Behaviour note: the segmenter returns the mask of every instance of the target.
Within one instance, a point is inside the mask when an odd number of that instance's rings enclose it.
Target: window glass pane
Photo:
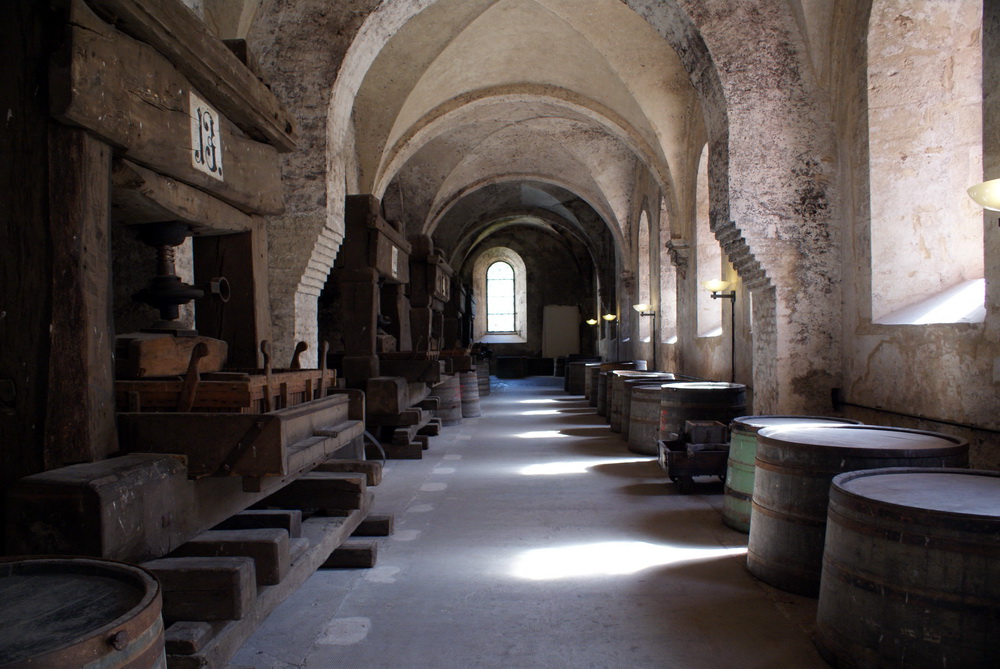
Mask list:
[[[504,262],[495,262],[487,270],[486,292],[487,312],[487,330],[491,332],[513,332],[515,328],[514,291],[514,272],[512,267]]]

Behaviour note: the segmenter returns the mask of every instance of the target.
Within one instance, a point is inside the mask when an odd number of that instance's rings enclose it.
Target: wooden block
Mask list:
[[[301,536],[302,512],[297,509],[272,510],[268,509],[249,509],[232,516],[212,529],[223,530],[233,530],[267,528],[278,528],[285,529],[288,533],[291,540]]]
[[[418,432],[419,435],[436,436],[440,434],[443,424],[441,419],[434,417]]]
[[[440,398],[434,396],[430,396],[425,398],[416,405],[417,406],[423,409],[431,411],[435,411],[439,409],[440,405]]]
[[[404,444],[397,444],[393,443],[389,444],[382,443],[386,459],[422,459],[422,445],[416,442]]]
[[[369,514],[359,525],[352,536],[388,536],[392,534],[394,526],[394,516],[391,514]]]
[[[408,387],[406,379],[401,377],[379,376],[367,380],[365,388],[366,398],[366,407],[368,414],[381,415],[396,415],[408,408]]]
[[[257,593],[254,560],[248,557],[180,557],[154,560],[140,565],[156,575],[160,582],[162,590],[162,613],[165,620],[197,621],[236,620],[243,618],[252,608]]]
[[[377,543],[372,541],[346,540],[341,546],[337,548],[323,564],[322,568],[369,568],[374,567],[377,559]]]
[[[430,437],[427,435],[421,435],[419,434],[414,437],[414,442],[421,444],[422,450],[429,450],[429,441]]]
[[[200,373],[220,371],[225,364],[227,356],[227,345],[225,341],[204,337],[176,337],[169,334],[140,332],[117,336],[115,348],[115,373],[117,378],[131,379],[185,375],[190,362],[192,349],[200,343],[206,344],[209,354],[199,360],[198,369]]]
[[[317,515],[324,517],[346,517],[355,513],[359,510],[369,509],[370,510],[373,504],[374,496],[373,492],[367,492],[360,495],[352,501],[353,507],[349,508],[331,506],[322,508],[317,511]]]
[[[343,459],[332,459],[319,464],[313,471],[328,472],[364,473],[366,477],[366,482],[369,487],[376,486],[381,482],[383,467],[382,462],[371,460]]]
[[[366,476],[361,474],[313,471],[302,476],[264,500],[263,505],[285,508],[314,509],[321,508],[359,509],[360,499],[367,489]]]
[[[219,556],[248,556],[254,560],[257,585],[273,585],[281,582],[289,568],[290,562],[288,532],[275,528],[263,528],[246,530],[212,530],[199,535],[181,546],[171,554],[172,557]]]
[[[179,621],[170,625],[165,632],[165,649],[168,654],[189,655],[199,652],[211,635],[212,627],[208,622],[184,621]]]
[[[438,383],[441,379],[441,368],[438,360],[399,360],[382,358],[379,362],[379,374],[385,376],[400,376],[406,378],[409,382]]]

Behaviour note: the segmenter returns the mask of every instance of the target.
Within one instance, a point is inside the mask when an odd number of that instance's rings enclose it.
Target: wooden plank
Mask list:
[[[297,136],[294,119],[262,81],[233,54],[228,47],[215,37],[199,17],[177,0],[152,2],[141,0],[87,0],[90,5],[106,16],[115,18],[116,25],[133,36],[151,45],[166,56],[197,87],[204,90],[209,100],[252,137],[268,141],[284,153],[296,149]]]
[[[192,159],[192,95],[202,96],[162,55],[152,48],[108,27],[102,32],[74,26],[68,30],[67,54],[55,57],[50,73],[50,106],[52,115],[67,123],[82,126],[119,149],[130,160],[195,187],[205,190],[246,213],[277,214],[283,212],[280,167],[274,147],[247,138],[221,115],[217,130],[224,180],[195,168]]]
[[[306,581],[330,555],[332,551],[346,540],[371,509],[370,500],[369,505],[346,516],[337,518],[313,517],[303,523],[303,535],[311,543],[305,555],[293,564],[289,573],[280,585],[260,587],[254,609],[242,620],[213,625],[213,636],[198,653],[191,655],[167,655],[170,669],[202,669],[206,667],[225,667],[228,661],[275,608]]]
[[[273,585],[281,582],[290,567],[289,540],[288,533],[283,530],[275,528],[259,528],[244,530],[211,530],[193,538],[175,550],[170,557],[236,557],[245,556],[253,559],[255,567],[257,585]]]
[[[127,225],[174,221],[189,224],[194,235],[216,235],[250,231],[253,227],[254,218],[229,205],[201,190],[123,159],[115,159],[112,165],[112,220]]]
[[[328,472],[309,472],[283,488],[264,500],[263,505],[285,508],[312,509],[360,509],[360,501],[367,489],[366,476],[350,473]]]
[[[321,568],[370,568],[375,566],[377,559],[377,543],[373,541],[363,541],[350,539],[346,541],[332,553],[328,559],[322,564]]]
[[[51,346],[48,385],[49,397],[64,399],[59,410],[43,412],[45,424],[44,457],[47,470],[72,463],[98,461],[114,452],[116,440],[115,428],[113,363],[110,342],[113,337],[110,232],[108,185],[111,156],[110,148],[81,131],[52,124],[49,137],[49,191],[50,209],[48,237],[51,251],[51,319],[47,333]]]
[[[381,483],[383,466],[381,462],[368,460],[344,459],[331,459],[317,465],[314,471],[325,472],[362,473],[366,476],[366,482],[368,487],[376,486]]]
[[[226,342],[207,337],[178,337],[167,334],[137,332],[115,337],[115,377],[122,379],[136,379],[146,377],[182,376],[188,368],[193,349],[200,344],[205,344],[208,354],[199,361],[199,371],[203,373],[218,371],[225,365],[227,357],[227,347]]]
[[[255,601],[257,592],[254,561],[248,557],[240,556],[233,557],[211,556],[164,558],[146,562],[140,565],[155,574],[161,585],[162,599],[162,615],[166,621],[191,621],[238,620],[248,612]]]

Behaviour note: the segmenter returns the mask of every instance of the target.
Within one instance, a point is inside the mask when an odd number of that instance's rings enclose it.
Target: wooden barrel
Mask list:
[[[761,429],[769,427],[817,426],[842,424],[861,425],[859,421],[817,416],[795,416],[764,415],[760,416],[743,416],[734,419],[730,426],[730,444],[723,502],[723,522],[731,528],[745,533],[749,532],[751,517],[751,504],[755,475],[755,462],[757,447],[757,434]]]
[[[434,413],[435,417],[440,418],[443,425],[452,425],[462,422],[462,408],[459,379],[457,375],[450,375],[444,374],[442,379],[431,391],[432,395],[439,399],[439,404]]]
[[[598,403],[597,401],[598,414],[606,417],[606,422],[608,422],[609,416],[609,387],[610,380],[609,376],[611,372],[618,370],[645,371],[646,367],[646,361],[642,360],[629,361],[601,363],[600,368],[600,372],[597,377]]]
[[[608,406],[609,423],[612,431],[619,433],[623,432],[623,420],[625,409],[629,404],[624,395],[627,380],[634,380],[650,382],[654,380],[665,381],[674,380],[674,375],[669,373],[628,370],[614,370],[610,375]]]
[[[597,362],[593,360],[585,361],[572,361],[567,364],[567,375],[566,388],[568,393],[572,395],[586,395],[586,391],[587,365]]]
[[[912,467],[966,467],[968,460],[968,443],[962,439],[939,433],[880,426],[842,425],[825,427],[764,428],[758,432],[751,522],[746,565],[755,576],[776,587],[807,596],[816,596],[819,589],[830,482],[836,474],[855,470],[905,466]]]
[[[0,562],[0,659],[5,669],[41,667],[109,669],[127,667],[131,669],[166,668],[160,586],[151,573],[133,565],[91,558],[10,558]]]
[[[590,406],[597,407],[596,386],[596,379],[600,371],[600,363],[586,363],[584,375],[585,375],[584,392]]]
[[[689,382],[675,382],[662,385],[659,432],[659,439],[672,440],[671,434],[680,435],[684,433],[684,425],[686,421],[718,421],[728,425],[731,420],[746,413],[746,394],[744,385],[731,383],[705,381]]]
[[[459,372],[461,407],[461,414],[463,418],[469,418],[481,416],[479,397],[479,382],[477,372]]]
[[[476,369],[478,384],[478,392],[480,398],[490,395],[491,389],[490,385],[489,360],[481,360],[476,363]]]
[[[830,492],[827,533],[817,614],[816,643],[823,657],[837,667],[1000,668],[1000,472],[972,470],[894,468],[851,472],[834,477]]]
[[[628,440],[628,449],[633,452],[645,455],[658,455],[657,443],[660,418],[660,403],[661,383],[654,385],[637,385],[632,388]]]
[[[605,371],[601,371],[598,375],[597,382],[597,412],[599,416],[607,416],[607,402],[608,380],[609,372]]]

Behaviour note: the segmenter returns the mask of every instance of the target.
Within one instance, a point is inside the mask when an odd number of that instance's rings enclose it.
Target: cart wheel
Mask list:
[[[679,489],[681,493],[686,495],[690,494],[694,492],[694,482],[692,477],[688,476],[678,477],[677,482]]]

